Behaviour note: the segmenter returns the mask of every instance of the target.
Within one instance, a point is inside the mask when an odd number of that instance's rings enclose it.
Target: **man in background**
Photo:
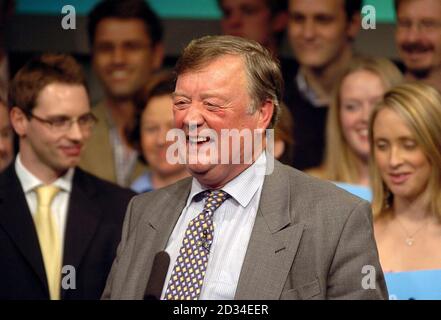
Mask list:
[[[136,92],[146,85],[154,71],[161,66],[163,57],[162,34],[162,27],[158,17],[143,0],[103,0],[90,12],[88,29],[94,69],[104,88],[105,97],[93,110],[94,115],[99,119],[91,140],[82,157],[80,166],[86,170],[102,178],[123,186],[129,186],[134,179],[146,171],[145,165],[139,160],[137,152],[130,145],[126,136],[126,132],[131,130],[135,122],[135,107],[133,101],[133,97]]]
[[[399,56],[405,67],[405,76],[408,80],[417,81],[422,81],[432,86],[441,91],[441,2],[437,0],[395,0],[395,5],[397,20],[395,38]]]
[[[288,20],[288,0],[280,0],[276,1],[268,0],[217,0],[222,13],[221,23],[222,33],[228,35],[239,36],[256,41],[267,48],[275,57],[279,56],[280,47],[284,36]]]
[[[289,11],[288,36],[298,65],[290,71],[290,77],[286,78],[284,101],[293,114],[295,148],[293,166],[301,170],[319,165],[322,161],[324,148],[326,116],[330,99],[336,80],[348,64],[353,55],[353,41],[360,28],[360,20],[361,0],[289,0]]]

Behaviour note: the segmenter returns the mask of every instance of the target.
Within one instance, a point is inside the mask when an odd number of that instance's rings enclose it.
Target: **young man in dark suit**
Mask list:
[[[96,299],[100,297],[120,239],[125,209],[133,193],[97,178],[77,168],[83,147],[91,134],[96,118],[92,115],[82,70],[72,57],[65,55],[46,54],[30,61],[15,75],[10,88],[11,108],[10,113],[12,126],[19,137],[19,152],[15,160],[0,176],[0,254],[2,261],[0,265],[0,299]]]

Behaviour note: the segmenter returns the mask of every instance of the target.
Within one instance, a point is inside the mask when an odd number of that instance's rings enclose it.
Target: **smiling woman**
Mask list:
[[[402,76],[398,69],[388,59],[375,57],[356,57],[350,63],[336,84],[327,118],[326,139],[325,158],[321,166],[306,172],[320,178],[334,181],[367,186],[369,185],[368,163],[369,155],[369,144],[367,134],[369,116],[376,103],[380,100],[385,91],[401,82]]]
[[[441,191],[441,123],[441,95],[433,88],[420,83],[400,85],[386,93],[384,98],[374,110],[370,121],[371,165],[371,174],[374,195],[373,204],[375,234],[377,242],[382,266],[385,271],[404,271],[430,269],[441,269],[441,254],[439,250],[441,243],[441,200],[439,196]]]

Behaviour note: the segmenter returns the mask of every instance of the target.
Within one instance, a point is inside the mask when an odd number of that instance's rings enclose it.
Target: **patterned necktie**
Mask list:
[[[205,203],[203,211],[190,222],[184,236],[182,245],[171,275],[164,298],[167,300],[198,300],[200,295],[206,271],[207,264],[214,233],[213,218],[214,211],[230,196],[222,190],[209,190],[204,193]]]
[[[60,300],[61,267],[61,243],[57,226],[57,224],[50,208],[52,202],[55,196],[60,190],[54,186],[40,186],[35,190],[37,195],[37,211],[34,217],[34,221],[39,241],[41,251],[44,263],[49,290],[51,300]]]

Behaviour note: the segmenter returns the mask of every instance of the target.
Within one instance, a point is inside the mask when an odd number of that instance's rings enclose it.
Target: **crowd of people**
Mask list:
[[[361,26],[362,0],[219,0],[221,35],[206,35],[187,44],[172,71],[164,67],[163,24],[158,16],[144,0],[101,0],[87,17],[92,67],[104,90],[104,99],[91,107],[87,82],[80,64],[69,54],[43,53],[28,61],[18,72],[0,84],[0,109],[0,252],[5,263],[0,264],[0,299],[144,299],[159,251],[166,251],[168,259],[161,292],[148,293],[158,299],[384,299],[388,297],[385,277],[388,273],[441,269],[441,139],[441,2],[433,0],[395,0],[397,62],[379,56],[366,56],[355,51],[353,45]],[[169,152],[175,142],[167,136],[173,128],[184,132],[187,162],[171,162]],[[252,138],[253,148],[249,153],[244,142],[223,146],[232,139],[221,134],[223,129],[260,132]],[[368,264],[376,269],[372,288],[362,288],[362,268]],[[282,56],[281,45],[285,38],[291,47],[292,57]],[[73,267],[75,284],[61,280],[69,277],[66,266]],[[0,50],[0,67],[7,66],[7,54]],[[191,152],[197,152],[197,162],[192,162]]]

